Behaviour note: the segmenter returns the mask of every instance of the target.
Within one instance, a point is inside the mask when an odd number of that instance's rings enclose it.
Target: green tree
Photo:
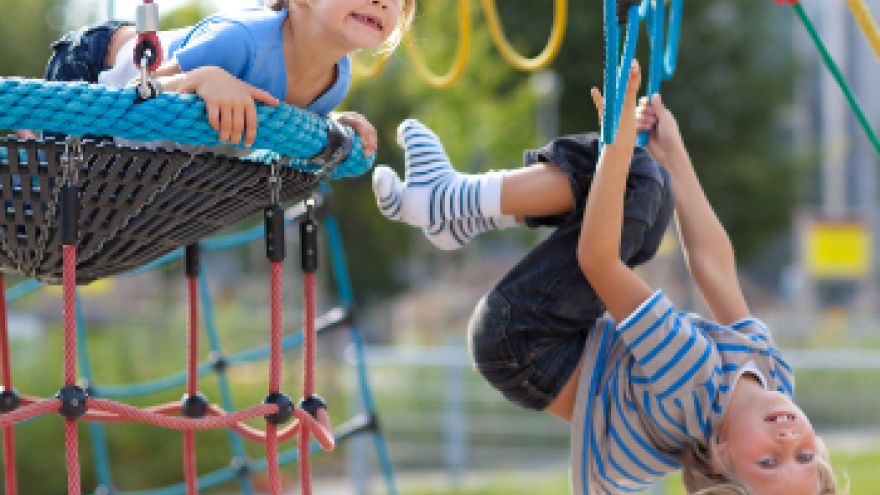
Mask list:
[[[781,17],[786,13],[765,2],[686,2],[678,71],[663,87],[665,102],[676,112],[695,162],[710,197],[744,261],[751,259],[781,230],[787,228],[795,198],[795,169],[789,148],[779,146],[781,135],[778,118],[788,101],[793,67]],[[376,125],[382,136],[379,161],[400,165],[402,157],[392,140],[395,126],[403,117],[417,116],[436,128],[459,170],[470,171],[517,166],[522,149],[536,145],[535,100],[528,88],[529,75],[512,70],[489,43],[482,14],[477,16],[471,60],[462,80],[450,90],[435,90],[419,80],[409,61],[399,53],[380,78],[359,84],[345,106],[365,113]],[[421,234],[382,219],[374,207],[367,180],[341,182],[336,189],[347,237],[357,239],[358,250],[350,254],[358,293],[380,296],[400,283],[391,267],[407,252],[407,237]],[[553,67],[564,83],[560,108],[560,134],[598,129],[595,111],[587,93],[591,86],[601,86],[604,69],[604,49],[601,2],[571,2],[566,41]],[[544,45],[552,24],[552,3],[520,1],[496,2],[510,40],[523,54],[536,54]],[[417,36],[432,67],[443,68],[452,58],[457,41],[456,10],[447,2],[422,2],[416,27]],[[640,60],[647,61],[647,42],[643,34],[640,44]]]
[[[0,0],[0,10],[3,14],[0,18],[0,32],[5,48],[0,51],[0,76],[41,77],[50,53],[50,44],[57,39],[61,31],[61,21],[64,17],[65,0],[30,0],[25,2],[17,0]]]

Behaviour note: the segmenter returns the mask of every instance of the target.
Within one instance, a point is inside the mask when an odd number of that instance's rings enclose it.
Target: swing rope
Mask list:
[[[841,89],[848,103],[869,140],[873,146],[876,153],[880,156],[880,140],[874,130],[851,89],[847,83],[842,72],[833,59],[821,38],[815,26],[811,21],[802,5],[796,0],[777,0],[777,3],[790,3],[794,10],[819,52],[827,68]]]
[[[867,40],[873,49],[879,60],[880,58],[880,29],[876,23],[867,5],[864,0],[846,0],[849,8],[854,18],[864,33]]]
[[[646,96],[650,98],[660,92],[662,82],[671,78],[674,74],[677,64],[683,12],[683,0],[672,0],[669,6],[670,14],[666,15],[667,4],[662,0],[646,0],[627,6],[625,38],[621,54],[621,20],[618,5],[622,0],[604,0],[605,58],[605,74],[603,86],[603,113],[601,135],[601,144],[611,144],[615,139],[630,69],[635,58],[640,24],[645,21],[651,48]],[[639,135],[638,144],[644,147],[649,137],[647,131]]]

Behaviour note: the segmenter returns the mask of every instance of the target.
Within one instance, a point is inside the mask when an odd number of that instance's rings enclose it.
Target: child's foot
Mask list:
[[[401,201],[404,185],[394,170],[386,166],[376,166],[373,171],[372,184],[378,208],[383,215],[390,220],[401,221]]]
[[[503,173],[492,172],[476,175],[460,174],[453,169],[440,141],[434,133],[418,121],[410,119],[403,122],[398,129],[398,142],[405,150],[406,182],[400,191],[399,220],[417,227],[435,227],[447,221],[465,218],[493,217],[501,215],[500,201]],[[374,188],[377,184],[376,174],[380,176],[379,184],[386,184],[387,171],[374,174]],[[378,201],[380,192],[393,192],[389,187],[381,191],[376,189]]]
[[[477,235],[488,231],[505,229],[517,225],[515,217],[508,215],[503,215],[499,217],[485,218],[470,218],[443,222],[437,226],[424,228],[423,231],[427,238],[433,245],[442,250],[455,250],[465,245]]]

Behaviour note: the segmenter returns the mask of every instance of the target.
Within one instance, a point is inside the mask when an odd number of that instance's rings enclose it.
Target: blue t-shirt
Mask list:
[[[213,15],[203,20],[170,44],[167,49],[168,58],[176,58],[182,71],[186,72],[198,67],[211,65],[221,67],[241,80],[267,91],[283,102],[287,91],[287,74],[283,49],[283,31],[288,12],[257,8],[252,8]],[[324,116],[339,105],[348,92],[351,82],[351,58],[347,55],[337,62],[337,75],[333,86],[308,105],[307,109]]]

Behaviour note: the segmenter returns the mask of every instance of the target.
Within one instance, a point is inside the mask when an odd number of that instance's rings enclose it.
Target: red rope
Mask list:
[[[270,297],[271,301],[270,314],[271,321],[270,326],[270,362],[269,393],[279,392],[281,387],[282,356],[283,352],[282,345],[282,299],[283,293],[282,264],[278,262],[272,262],[270,268]],[[281,495],[282,491],[277,454],[278,446],[277,425],[268,422],[266,430],[266,452],[270,493],[274,495]]]
[[[187,392],[190,398],[197,396],[198,388],[198,306],[197,278],[193,277],[187,277],[189,310],[188,317],[188,354]],[[184,471],[187,495],[194,495],[198,493],[197,480],[195,434],[192,430],[184,432]]]
[[[196,458],[195,451],[195,431],[184,431],[184,466],[186,489],[187,495],[193,495],[198,493],[197,480]]]
[[[68,478],[68,495],[81,495],[81,487],[80,472],[78,452],[78,437],[77,424],[75,420],[65,420],[65,440]]]
[[[198,292],[197,279],[194,277],[188,277],[188,300],[189,304],[188,323],[188,360],[187,393],[191,396],[197,395],[198,365]]]
[[[309,434],[313,434],[322,448],[329,451],[336,447],[328,413],[324,408],[317,411],[317,419],[301,408],[294,408],[295,421],[279,431],[278,425],[269,423],[264,433],[250,426],[244,421],[277,413],[278,405],[264,404],[229,413],[215,405],[209,405],[208,415],[202,418],[187,418],[174,415],[180,412],[178,403],[166,403],[142,409],[105,399],[89,398],[87,404],[88,410],[82,419],[95,422],[112,423],[135,421],[184,432],[184,465],[188,495],[195,494],[197,489],[195,446],[195,431],[220,428],[232,429],[248,439],[266,444],[270,487],[272,495],[282,495],[278,456],[278,443],[299,435],[302,494],[311,495],[310,452]],[[64,357],[64,386],[76,385],[76,247],[64,245],[63,249]],[[23,396],[20,408],[0,416],[0,426],[4,431],[4,449],[7,495],[16,495],[15,480],[13,427],[16,423],[41,415],[57,412],[63,402],[56,398],[45,399]],[[271,312],[269,393],[280,392],[282,364],[282,271],[280,263],[271,263]],[[315,317],[315,273],[306,273],[305,278],[305,312],[304,375],[304,397],[314,396],[316,342]],[[197,317],[197,281],[193,277],[189,281],[188,363],[187,390],[190,395],[197,394],[198,326]],[[68,495],[81,495],[77,424],[75,420],[65,420],[65,443],[68,477]],[[0,360],[0,379],[6,389],[11,389],[11,367],[9,360],[8,331],[5,314],[5,293],[0,275]]]
[[[271,423],[267,423],[266,436],[266,453],[267,471],[269,483],[269,493],[272,495],[282,495],[282,486],[280,476],[280,465],[278,457],[278,448],[277,425]]]
[[[8,325],[5,290],[5,279],[0,273],[0,371],[3,388],[7,391],[12,391],[12,380],[9,345]],[[3,429],[3,440],[5,483],[5,495],[17,495],[17,486],[15,460],[15,452],[14,429],[11,425]]]
[[[311,478],[310,455],[310,450],[309,433],[308,428],[303,428],[300,435],[299,452],[300,479],[302,495],[311,495]]]
[[[3,428],[4,434],[3,444],[4,456],[5,486],[5,495],[17,495],[17,485],[15,461],[15,452],[14,429],[12,426]]]
[[[282,265],[278,262],[272,262],[270,271],[271,283],[270,292],[271,304],[270,343],[270,362],[269,393],[279,392],[281,387],[282,350]]]
[[[5,290],[5,280],[2,274],[0,274],[0,373],[2,373],[2,384],[5,390],[12,391],[12,378],[10,358],[8,328],[8,323]]]
[[[208,416],[201,418],[189,418],[174,416],[169,416],[104,399],[89,398],[90,409],[109,412],[135,421],[169,429],[182,430],[203,430],[232,427],[240,422],[276,413],[278,409],[276,405],[268,404],[262,404],[224,415],[220,416]]]
[[[64,329],[64,380],[65,386],[75,386],[77,365],[76,356],[76,245],[63,245],[63,307]],[[68,483],[68,495],[80,495],[80,468],[78,454],[78,439],[77,426],[75,420],[66,420],[65,425],[65,439]]]
[[[316,349],[315,342],[316,337],[315,322],[315,273],[305,273],[304,276],[304,344],[303,350],[304,370],[304,396],[307,397],[314,395],[315,391],[314,377]]]
[[[314,395],[315,342],[315,274],[307,272],[304,276],[304,331],[303,362],[304,372],[303,395],[308,398]],[[300,479],[303,495],[311,495],[310,443],[309,434],[311,428],[303,428],[301,432],[299,449],[300,453]]]
[[[64,330],[64,386],[71,386],[76,384],[76,246],[66,244],[63,248],[63,308]]]
[[[6,428],[22,421],[44,414],[57,412],[61,405],[61,399],[50,398],[42,400],[19,408],[14,411],[0,415],[0,427]]]

